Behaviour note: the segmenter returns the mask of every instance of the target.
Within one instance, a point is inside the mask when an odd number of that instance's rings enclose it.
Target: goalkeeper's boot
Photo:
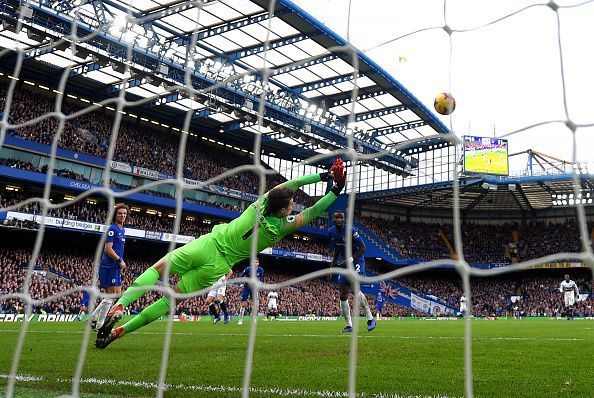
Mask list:
[[[113,329],[107,337],[103,338],[97,338],[95,344],[96,348],[103,349],[104,349],[110,344],[117,339],[123,336],[124,332],[124,331],[123,327],[118,327],[114,329]]]
[[[113,328],[117,323],[124,315],[124,309],[122,304],[118,304],[113,307],[109,311],[103,325],[99,330],[97,335],[97,339],[104,339],[108,337]]]
[[[342,331],[342,332],[347,333],[353,332],[352,331],[352,326],[346,326]]]
[[[374,330],[376,326],[376,323],[374,319],[372,319],[367,321],[367,330],[370,331]]]
[[[218,323],[221,319],[221,317],[218,313],[217,315],[213,320],[213,324],[214,324]]]

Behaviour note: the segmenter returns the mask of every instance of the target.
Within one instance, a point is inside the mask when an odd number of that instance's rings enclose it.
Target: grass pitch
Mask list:
[[[476,397],[594,397],[594,320],[575,320],[524,319],[520,320],[472,320],[472,331],[474,390]],[[378,322],[377,330],[368,333],[362,320],[358,340],[357,393],[363,397],[429,396],[464,397],[464,321],[398,320]],[[341,333],[343,322],[270,322],[258,321],[250,397],[338,397],[347,395],[350,336]],[[166,397],[240,397],[250,322],[212,325],[208,322],[174,324],[167,378]],[[158,322],[113,343],[106,351],[89,347],[81,387],[81,396],[86,398],[155,396],[166,322]],[[31,323],[26,339],[18,372],[24,378],[17,382],[16,397],[52,397],[70,393],[71,380],[82,341],[82,323]],[[0,396],[4,396],[20,323],[0,323]]]
[[[492,149],[492,150],[465,152],[465,170],[468,172],[492,174],[505,175],[509,175],[508,166],[508,162],[507,151],[504,149]]]

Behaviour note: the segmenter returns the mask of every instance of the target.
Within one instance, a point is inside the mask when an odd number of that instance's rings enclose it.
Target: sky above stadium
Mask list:
[[[567,119],[564,108],[556,13],[547,6],[531,7],[503,20],[487,26],[482,26],[534,4],[548,3],[520,0],[500,0],[494,1],[460,0],[447,2],[446,21],[451,30],[461,30],[482,27],[471,32],[452,33],[451,82],[450,86],[450,38],[444,29],[431,29],[396,39],[421,29],[444,26],[444,0],[317,0],[294,0],[295,3],[361,50],[389,72],[431,109],[435,95],[442,91],[450,91],[457,100],[457,110],[452,114],[451,126],[456,135],[502,136],[544,121]],[[594,35],[594,0],[582,6],[559,10],[568,117],[576,124],[594,124],[594,56],[591,40]],[[531,149],[567,160],[572,160],[572,133],[562,122],[532,128],[509,137],[510,154]],[[577,161],[594,162],[594,127],[577,128]],[[510,159],[510,171],[516,171],[525,168],[527,156],[518,156]],[[557,0],[558,5],[574,5],[584,2]],[[449,117],[441,117],[445,124],[450,125]]]

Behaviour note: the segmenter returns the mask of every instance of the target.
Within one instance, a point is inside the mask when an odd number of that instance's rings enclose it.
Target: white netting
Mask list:
[[[72,201],[54,204],[49,201],[52,177],[55,167],[58,144],[66,121],[100,109],[97,104],[65,116],[61,109],[72,66],[65,67],[58,85],[54,112],[16,125],[10,125],[11,103],[24,60],[30,48],[22,43],[15,43],[14,48],[0,52],[0,58],[16,53],[16,62],[8,89],[1,125],[0,145],[4,143],[8,129],[25,127],[52,116],[60,122],[51,147],[51,155],[43,197],[30,199],[2,210],[15,209],[24,204],[37,202],[41,205],[42,216],[46,216],[49,210],[65,207],[96,194],[106,195],[109,202],[106,224],[111,220],[116,199],[152,187],[167,184],[175,186],[177,202],[174,234],[179,231],[184,190],[197,188],[185,183],[183,176],[184,159],[188,134],[180,134],[177,162],[177,178],[159,181],[124,192],[115,192],[110,187],[110,172],[123,110],[149,102],[180,90],[188,97],[211,92],[232,81],[244,78],[250,72],[232,76],[216,85],[203,90],[196,90],[192,87],[190,62],[195,52],[199,27],[197,23],[187,45],[188,53],[185,69],[184,85],[169,86],[165,93],[132,103],[125,100],[125,88],[130,77],[129,69],[132,62],[132,46],[127,48],[124,77],[118,96],[101,102],[100,106],[115,106],[114,117],[101,188],[94,188],[79,195]],[[460,260],[439,260],[400,269],[372,278],[359,278],[351,263],[346,270],[323,270],[277,284],[263,284],[258,281],[254,269],[249,281],[255,289],[254,308],[258,308],[258,290],[274,289],[333,273],[342,273],[351,279],[354,292],[359,292],[361,281],[370,283],[431,269],[437,265],[450,264],[455,266],[462,280],[465,295],[469,303],[468,314],[472,314],[470,276],[494,276],[513,271],[525,270],[539,264],[569,258],[582,260],[594,268],[594,262],[583,205],[576,205],[583,251],[579,253],[560,253],[528,261],[510,267],[487,270],[472,269],[464,259],[460,222],[458,166],[456,161],[454,185],[454,205],[453,214],[455,250]],[[511,136],[548,123],[562,123],[572,133],[574,149],[572,161],[576,161],[576,130],[593,125],[577,124],[571,120],[565,93],[565,69],[561,44],[562,30],[559,11],[567,8],[584,6],[592,1],[562,7],[554,2],[546,4],[533,4],[475,28],[458,30],[448,24],[447,11],[448,1],[443,1],[444,24],[414,31],[386,41],[377,47],[427,30],[442,29],[450,36],[450,66],[452,51],[452,35],[470,32],[515,16],[535,7],[549,8],[556,14],[560,69],[563,86],[564,119],[536,123],[504,135]],[[15,349],[7,391],[7,397],[13,397],[15,383],[23,378],[18,376],[19,364],[29,324],[28,319],[34,305],[54,300],[81,290],[82,288],[72,289],[42,300],[33,300],[28,293],[32,273],[44,239],[45,223],[42,223],[38,232],[21,294],[0,296],[0,300],[16,298],[26,303],[26,318],[22,324]],[[254,163],[230,170],[207,181],[203,185],[215,183],[227,177],[246,171],[254,172],[260,179],[260,196],[264,193],[265,177],[273,172],[263,167],[259,156],[254,156]],[[257,326],[252,316],[244,373],[242,396],[249,396]],[[356,397],[357,350],[359,323],[354,321],[350,348],[348,396]],[[468,398],[473,396],[471,333],[470,320],[467,316],[465,326],[465,391]],[[78,397],[91,331],[87,322],[72,385],[71,395]],[[160,374],[156,387],[158,398],[163,396],[169,355],[173,317],[170,316],[163,345]],[[305,164],[339,155],[352,161],[374,159],[379,154],[361,155],[354,150],[353,137],[348,135],[348,149],[310,159]],[[94,35],[83,37],[77,35],[77,23],[71,22],[71,34],[51,44],[57,46],[66,43],[74,52],[77,44],[92,39]],[[352,81],[357,82],[358,63],[357,52],[349,45],[329,49],[334,53],[347,53],[351,58],[355,73]],[[92,286],[97,286],[98,266],[106,236],[104,233],[95,252]],[[189,10],[197,22],[201,11],[214,2],[188,2]],[[355,202],[354,188],[348,198],[347,232],[350,236]],[[270,2],[269,9],[268,28],[263,56],[266,60],[275,0]],[[351,95],[349,122],[353,123],[358,94],[357,88]],[[262,127],[266,90],[261,93],[257,129]],[[186,114],[181,131],[189,132],[193,114],[191,108]],[[169,286],[151,288],[161,292],[171,299],[177,296]],[[273,69],[263,69],[259,71],[265,88]],[[253,153],[261,154],[261,134],[256,134]],[[574,169],[574,191],[577,198],[580,190],[578,170]],[[101,295],[97,289],[91,289],[91,304]],[[347,235],[346,243],[347,257],[352,253],[351,240]],[[355,294],[354,314],[359,314],[359,295]],[[127,22],[139,24],[144,21],[135,19],[129,12]],[[352,189],[358,177],[356,167],[350,181]],[[252,249],[252,261],[256,255],[256,240],[254,239]],[[23,26],[23,20],[18,19],[17,31]],[[188,296],[195,296],[206,293],[202,290]],[[174,313],[175,307],[171,304],[170,315]],[[457,144],[457,139],[451,135],[451,141]],[[174,250],[173,239],[168,250]],[[347,7],[350,21],[350,0]],[[168,269],[164,280],[168,279]],[[386,151],[378,156],[390,153]]]

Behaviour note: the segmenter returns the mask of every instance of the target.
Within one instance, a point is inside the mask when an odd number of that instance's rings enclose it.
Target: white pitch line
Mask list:
[[[323,390],[287,389],[275,388],[250,387],[250,392],[270,396],[293,397],[291,396],[306,397],[339,398],[348,397],[348,393],[339,391]],[[90,378],[82,378],[79,383],[83,384],[106,385],[114,386],[133,387],[147,389],[156,390],[158,386],[155,382]],[[179,383],[181,384],[165,384],[164,390],[176,390],[221,393],[227,392],[238,393],[242,391],[242,387],[224,386],[194,385]],[[357,397],[364,398],[451,398],[445,395],[428,396],[424,395],[404,395],[393,393],[357,393]],[[51,380],[40,376],[26,375],[17,375],[15,380],[19,381],[38,382],[46,380]],[[57,378],[52,381],[62,383],[70,383],[74,380],[67,378]],[[0,379],[11,379],[10,375],[6,374],[0,374]]]
[[[32,382],[43,381],[44,379],[45,378],[39,376],[25,375],[17,375],[14,378],[17,380],[15,381]],[[10,375],[4,374],[0,374],[0,379],[11,379]]]
[[[565,341],[569,342],[586,341],[594,341],[594,338],[550,338],[528,337],[474,337],[473,335],[472,340],[512,341]],[[409,340],[465,340],[463,336],[397,336],[379,335],[376,334],[372,335],[359,335],[358,338],[365,339],[386,339]],[[351,335],[343,334],[330,335],[322,334],[270,334],[258,333],[258,337],[287,337],[296,338],[300,337],[323,338],[351,339]],[[172,332],[171,335],[184,335],[209,338],[214,336],[231,337],[247,337],[250,333],[210,333]],[[59,334],[83,334],[83,331],[58,331],[36,330],[30,330],[26,333]],[[165,332],[135,332],[134,335],[165,335]],[[18,333],[20,330],[4,330],[0,329],[0,333]]]

